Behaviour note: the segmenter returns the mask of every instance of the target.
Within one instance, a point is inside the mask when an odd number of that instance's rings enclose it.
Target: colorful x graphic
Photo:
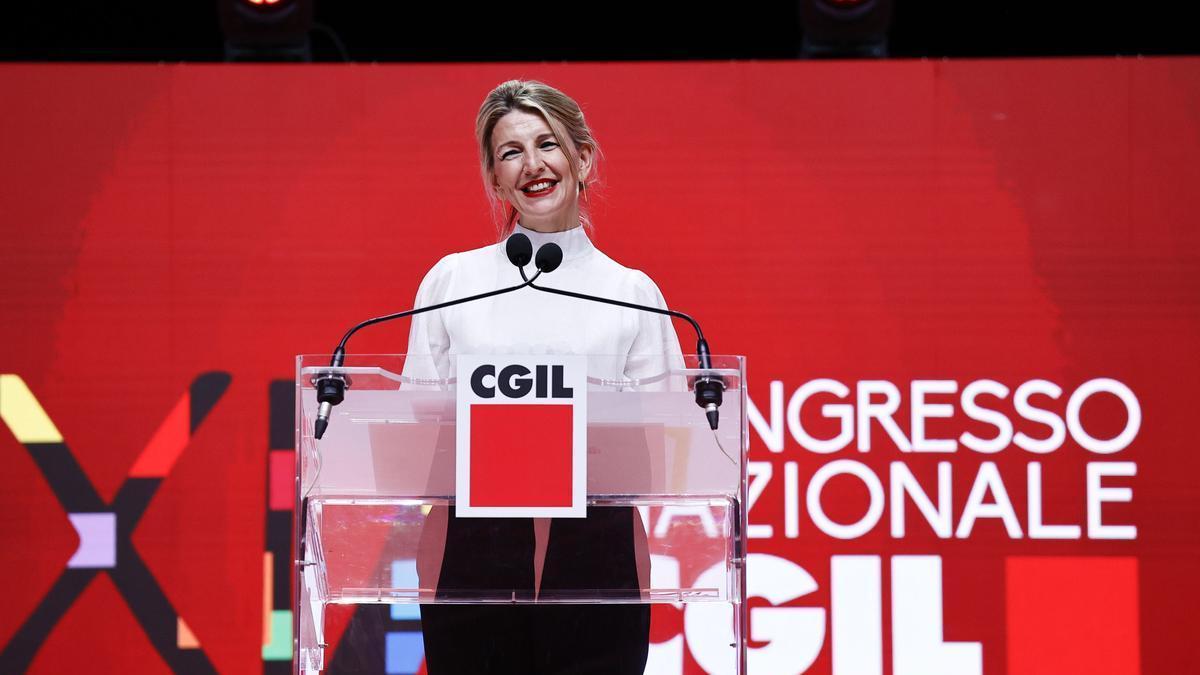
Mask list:
[[[192,435],[227,389],[232,378],[226,372],[210,372],[199,375],[174,406],[136,460],[111,503],[104,503],[50,419],[19,375],[0,374],[0,417],[31,455],[81,538],[79,547],[47,594],[0,652],[0,672],[23,672],[28,668],[47,637],[94,577],[106,571],[158,653],[175,673],[204,673],[217,672],[183,620],[179,616],[133,545],[131,536],[154,494],[190,441]]]

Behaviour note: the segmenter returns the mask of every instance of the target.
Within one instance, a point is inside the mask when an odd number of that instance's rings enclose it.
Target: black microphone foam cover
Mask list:
[[[525,234],[518,232],[511,235],[506,242],[506,253],[509,260],[512,264],[518,267],[523,267],[530,262],[533,256],[533,250],[531,241]]]
[[[563,253],[561,247],[554,243],[547,243],[539,248],[536,255],[535,262],[537,269],[544,273],[548,273],[553,271],[559,267],[563,259]]]

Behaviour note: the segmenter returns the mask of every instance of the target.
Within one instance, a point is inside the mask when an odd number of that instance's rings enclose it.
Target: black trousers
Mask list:
[[[639,592],[633,509],[625,507],[588,508],[587,519],[556,519],[552,521],[540,587],[540,598],[567,597],[597,589],[612,589],[615,600],[624,595],[630,604],[592,604],[422,605],[421,611],[428,675],[642,675],[648,654],[650,606],[636,602]],[[456,519],[451,509],[437,593],[442,598],[477,596],[484,591],[494,592],[497,600],[514,595],[531,600],[534,593],[534,533],[531,519]]]

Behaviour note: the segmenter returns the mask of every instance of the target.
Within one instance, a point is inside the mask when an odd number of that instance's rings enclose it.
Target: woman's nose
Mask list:
[[[539,153],[533,152],[535,153],[525,153],[523,169],[525,174],[533,175],[539,172],[544,163]]]

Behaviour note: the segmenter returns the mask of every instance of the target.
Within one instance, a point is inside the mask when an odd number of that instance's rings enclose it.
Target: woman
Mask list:
[[[644,273],[621,266],[595,248],[586,233],[586,196],[600,151],[577,103],[560,91],[536,81],[511,81],[502,83],[486,97],[477,117],[476,132],[485,189],[502,214],[502,240],[516,230],[527,235],[536,249],[547,242],[557,243],[564,252],[562,266],[542,280],[545,285],[665,308],[661,292]],[[409,354],[429,354],[432,360],[411,359],[405,375],[447,377],[452,354],[547,353],[613,355],[595,362],[589,375],[614,379],[653,376],[683,362],[675,331],[665,316],[525,290],[416,316],[410,333]],[[589,508],[587,518],[535,523],[529,519],[456,519],[450,510],[441,565],[423,573],[422,586],[435,586],[440,598],[462,597],[488,591],[543,598],[577,589],[620,589],[636,595],[648,571],[642,526],[633,508]],[[642,674],[648,649],[649,607],[644,604],[608,605],[428,605],[421,607],[429,675],[536,673]],[[431,269],[420,286],[415,306],[423,306],[513,285],[520,277],[506,257],[502,243],[444,257]]]

